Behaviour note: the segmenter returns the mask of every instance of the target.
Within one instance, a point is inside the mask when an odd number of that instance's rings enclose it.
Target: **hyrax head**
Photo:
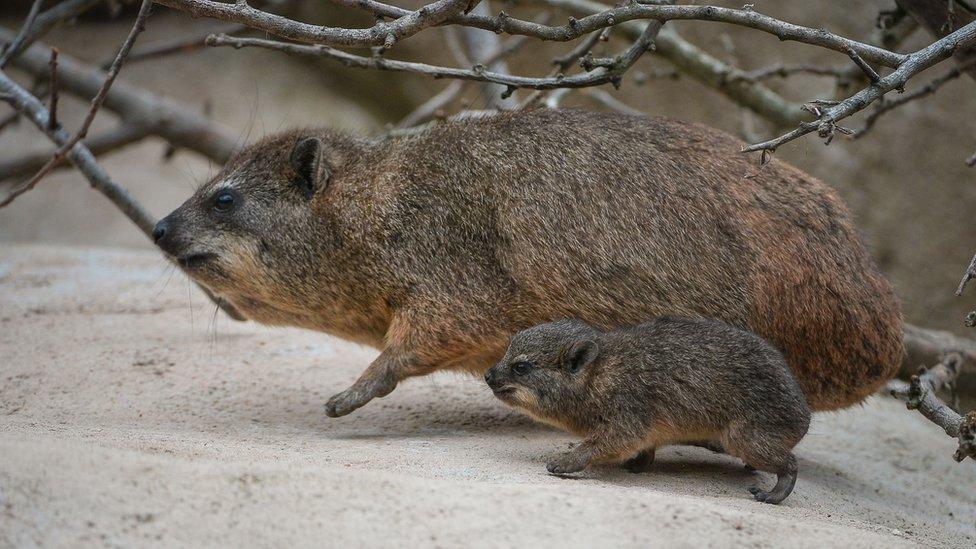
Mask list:
[[[503,358],[486,372],[485,379],[496,397],[509,404],[543,418],[553,414],[565,414],[565,409],[582,403],[588,386],[588,368],[599,356],[600,350],[597,340],[599,333],[595,328],[581,321],[573,320],[560,320],[529,328],[514,335]]]
[[[337,170],[341,170],[343,151],[320,132],[298,131],[276,135],[245,149],[228,162],[219,174],[203,185],[185,202],[156,225],[154,235],[155,243],[192,277],[216,293],[237,302],[288,302],[288,285],[302,283],[314,273],[316,252],[330,239],[329,222],[329,191]]]

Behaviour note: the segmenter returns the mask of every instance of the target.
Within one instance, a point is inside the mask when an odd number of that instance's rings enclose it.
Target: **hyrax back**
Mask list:
[[[340,416],[389,391],[402,379],[449,367],[482,373],[503,354],[510,335],[521,329],[557,318],[579,318],[602,329],[631,325],[662,314],[714,317],[761,335],[780,348],[814,409],[836,409],[862,400],[892,375],[902,357],[900,307],[859,240],[846,208],[828,186],[776,160],[759,170],[734,138],[705,127],[660,118],[574,111],[538,110],[439,124],[419,135],[385,140],[362,140],[322,130],[304,130],[275,135],[248,148],[167,219],[160,244],[198,280],[254,320],[320,330],[379,347],[384,351],[356,384],[328,402],[327,413]]]
[[[753,488],[756,500],[777,504],[790,494],[796,479],[797,465],[791,450],[807,432],[811,414],[803,394],[781,354],[759,337],[716,320],[661,317],[634,327],[602,332],[577,320],[563,320],[534,327],[515,334],[503,359],[486,373],[486,380],[497,397],[536,418],[582,436],[583,441],[571,451],[556,457],[548,466],[550,472],[561,474],[577,472],[593,462],[626,462],[630,468],[649,466],[656,448],[675,443],[718,443],[725,451],[757,469],[777,474],[777,485],[769,492]]]

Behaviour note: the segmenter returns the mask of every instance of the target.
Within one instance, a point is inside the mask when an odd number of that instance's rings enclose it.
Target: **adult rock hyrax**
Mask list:
[[[563,320],[532,327],[515,335],[503,359],[486,373],[485,379],[497,397],[539,420],[557,426],[583,438],[581,444],[549,461],[548,470],[558,475],[579,472],[592,463],[623,462],[632,470],[645,470],[653,461],[655,448],[676,443],[715,443],[753,468],[777,474],[776,486],[770,491],[751,488],[757,502],[779,503],[790,494],[796,481],[797,463],[791,451],[807,432],[811,415],[802,391],[779,351],[757,336],[716,320],[660,317],[637,326],[602,332],[581,321]]]
[[[275,134],[243,150],[156,227],[156,242],[196,280],[256,322],[318,330],[376,347],[382,351],[356,382],[325,404],[329,416],[342,416],[393,390],[400,380],[442,369],[459,369],[481,374],[504,354],[510,336],[521,329],[558,318],[578,318],[600,328],[632,325],[662,314],[712,317],[757,333],[781,349],[814,410],[830,410],[859,402],[892,376],[903,354],[899,305],[861,243],[847,209],[827,185],[777,160],[759,170],[735,138],[706,127],[662,118],[543,109],[442,123],[413,136],[369,140],[313,128]]]

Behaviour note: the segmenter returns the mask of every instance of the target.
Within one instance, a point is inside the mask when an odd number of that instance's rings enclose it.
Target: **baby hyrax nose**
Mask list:
[[[152,235],[155,243],[159,243],[166,235],[169,229],[169,224],[165,219],[158,222],[155,226]]]
[[[484,377],[486,382],[489,386],[492,386],[495,379],[495,373],[493,369],[489,369],[486,373]]]

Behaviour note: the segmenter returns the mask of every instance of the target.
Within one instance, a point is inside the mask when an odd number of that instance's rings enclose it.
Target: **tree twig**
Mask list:
[[[151,215],[122,187],[113,181],[95,159],[94,155],[81,143],[77,143],[71,147],[67,156],[94,188],[100,192],[141,230],[151,240],[155,221]],[[49,129],[49,112],[39,100],[0,71],[0,98],[26,117],[54,143],[59,146],[63,146],[69,142],[72,137],[62,128]],[[218,307],[235,320],[246,320],[243,316],[229,303],[212,295],[206,288],[200,288],[213,300]]]
[[[656,20],[662,23],[671,20],[694,20],[726,23],[750,28],[771,34],[784,41],[794,41],[822,47],[846,54],[848,47],[853,48],[862,58],[891,67],[897,67],[905,56],[884,49],[833,34],[823,29],[816,29],[794,24],[761,14],[751,9],[736,9],[713,6],[681,5],[654,5],[637,3],[616,7],[590,2],[589,5],[603,6],[597,13],[580,19],[572,19],[566,25],[552,26],[539,24],[517,19],[503,12],[493,17],[459,14],[447,18],[442,22],[513,34],[521,34],[548,41],[570,41],[600,29],[636,19]],[[365,10],[388,17],[401,17],[411,12],[372,0],[331,0],[336,3]],[[298,41],[338,46],[356,45],[329,42],[318,38],[314,32],[288,35],[278,32],[286,29],[257,25],[263,22],[251,17],[249,21],[235,20],[278,35]],[[162,3],[180,5],[177,9],[211,16],[213,12],[204,14],[198,4],[211,4],[205,0],[157,0]],[[555,6],[573,4],[562,0],[545,0],[545,3]],[[225,10],[218,18],[229,20],[230,13]],[[586,3],[574,2],[578,7]]]
[[[566,88],[579,88],[600,85],[617,80],[624,70],[632,64],[631,57],[625,52],[619,56],[619,65],[613,70],[601,67],[587,73],[565,77],[525,77],[491,72],[478,66],[472,69],[464,69],[438,66],[421,63],[386,59],[381,57],[364,57],[321,45],[305,45],[254,38],[237,38],[224,35],[212,35],[206,40],[209,46],[227,46],[236,48],[257,47],[294,54],[316,56],[335,60],[346,66],[354,68],[408,72],[423,74],[437,78],[448,78],[501,84],[513,88],[549,89]]]
[[[947,352],[937,364],[929,369],[923,368],[917,374],[913,375],[908,383],[897,380],[888,383],[888,390],[891,395],[905,401],[908,409],[915,409],[932,422],[943,428],[947,435],[957,439],[958,447],[953,457],[957,462],[969,457],[976,460],[976,412],[971,412],[965,416],[960,415],[938,398],[937,392],[944,388],[949,388],[954,382],[960,371],[962,358],[957,352]]]
[[[254,8],[242,1],[232,4],[203,0],[153,0],[157,3],[199,17],[208,17],[243,24],[287,39],[309,43],[348,47],[381,47],[389,49],[399,42],[429,27],[440,24],[467,8],[470,0],[438,0],[415,11],[407,11],[391,22],[378,21],[374,26],[364,29],[352,29],[325,27],[301,22]]]
[[[819,120],[802,123],[799,127],[777,138],[747,146],[742,152],[750,152],[764,150],[773,151],[783,144],[814,131],[824,138],[828,139],[833,136],[837,122],[865,108],[891,90],[902,88],[909,79],[920,72],[950,57],[958,49],[968,47],[976,43],[976,21],[933,43],[927,47],[910,54],[902,64],[893,72],[852,96],[819,112]]]
[[[112,111],[122,119],[122,124],[144,129],[149,134],[161,137],[175,147],[194,151],[220,163],[225,162],[238,147],[237,139],[233,134],[194,112],[190,112],[177,103],[130,84],[121,79],[110,88],[103,107]],[[81,62],[63,53],[59,54],[58,75],[61,92],[89,99],[97,94],[105,79],[105,73],[94,67]],[[39,44],[27,49],[12,61],[12,65],[39,79],[46,79],[49,71],[49,57],[47,47]],[[10,31],[0,28],[0,39],[13,35]],[[8,179],[11,175],[0,170],[0,180]]]
[[[145,29],[145,22],[149,15],[153,4],[152,0],[143,0],[135,22],[129,34],[119,51],[99,91],[92,100],[89,110],[80,128],[68,142],[64,143],[47,164],[39,170],[37,174],[21,187],[10,193],[4,200],[0,201],[0,208],[7,206],[20,195],[31,190],[58,164],[62,162],[73,146],[84,138],[93,121],[104,101],[138,35]]]
[[[84,12],[103,0],[64,0],[38,15],[30,26],[24,25],[21,39],[10,39],[10,44],[4,53],[5,59],[8,63],[45,34],[52,28],[63,21],[75,17]]]
[[[40,11],[43,0],[34,0],[26,18],[19,33],[11,43],[4,45],[0,58],[0,69],[5,68],[11,58],[19,52],[28,35],[31,31],[35,21]]]
[[[52,48],[49,64],[50,68],[50,73],[48,89],[50,90],[49,105],[49,129],[55,129],[60,125],[57,118],[58,112],[58,98],[59,100],[57,70],[59,49]]]
[[[933,94],[945,84],[956,79],[963,74],[964,65],[955,67],[942,75],[935,78],[923,86],[890,100],[883,98],[875,103],[875,107],[865,120],[865,125],[852,136],[855,139],[861,138],[869,132],[880,117],[885,114],[912,101],[920,99]],[[969,64],[976,63],[976,59],[972,59]]]

